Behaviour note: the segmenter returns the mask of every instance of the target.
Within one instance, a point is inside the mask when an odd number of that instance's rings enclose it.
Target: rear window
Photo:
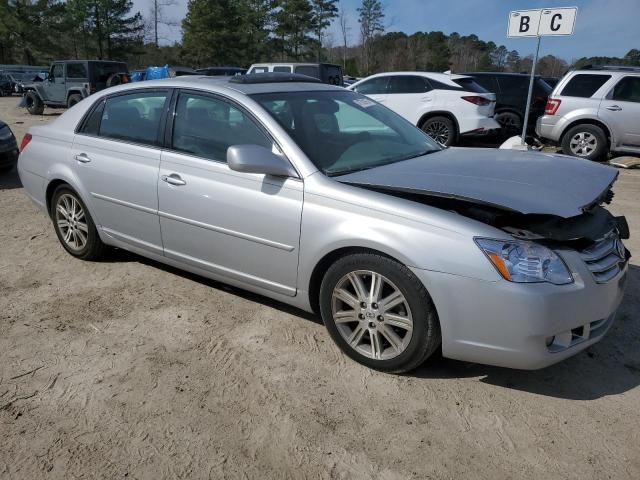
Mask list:
[[[453,80],[456,84],[460,85],[464,90],[477,93],[489,93],[489,91],[483,87],[479,84],[478,84],[476,80],[472,78],[462,78],[460,79]]]
[[[67,66],[67,78],[75,78],[82,79],[87,78],[87,74],[85,64],[81,63],[68,63]]]
[[[295,67],[295,73],[309,76],[314,78],[321,79],[320,75],[319,66],[315,66],[308,65],[310,66],[299,66]]]
[[[571,78],[560,94],[563,96],[567,96],[589,98],[608,81],[611,77],[610,75],[594,74],[579,74]]]

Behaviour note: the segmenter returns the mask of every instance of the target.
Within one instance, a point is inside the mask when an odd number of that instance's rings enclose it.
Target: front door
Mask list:
[[[640,145],[640,75],[629,75],[622,78],[615,86],[606,98],[602,100],[599,110],[599,116],[614,130],[615,142],[617,148],[632,148],[637,149]]]
[[[159,213],[165,256],[220,276],[291,296],[296,295],[296,289],[300,227],[303,197],[303,184],[301,180],[235,172],[226,165],[226,150],[233,145],[257,144],[276,150],[273,141],[251,116],[239,107],[217,96],[194,91],[182,91],[177,100],[171,134],[171,147],[163,151],[158,185]]]
[[[46,100],[51,102],[60,103],[65,103],[66,101],[65,74],[64,76],[64,64],[60,63],[52,64],[46,86]]]
[[[387,90],[386,101],[385,105],[395,111],[415,125],[417,125],[422,115],[434,109],[436,98],[436,91],[432,89],[426,78],[415,75],[399,75],[389,77],[389,84]]]
[[[94,221],[105,233],[122,242],[161,255],[162,247],[158,214],[157,185],[161,151],[160,143],[162,119],[169,92],[168,90],[138,90],[134,93],[111,96],[98,104],[84,122],[75,138],[71,154],[71,161],[91,204]]]

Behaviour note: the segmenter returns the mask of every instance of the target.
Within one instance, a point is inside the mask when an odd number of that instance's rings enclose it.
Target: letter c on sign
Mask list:
[[[558,22],[557,24],[556,21],[562,20],[562,14],[558,13],[557,13],[552,16],[550,27],[552,31],[557,31],[561,28],[561,24]]]
[[[524,33],[528,31],[529,29],[530,17],[522,15],[520,19],[520,23],[519,30],[520,33]]]

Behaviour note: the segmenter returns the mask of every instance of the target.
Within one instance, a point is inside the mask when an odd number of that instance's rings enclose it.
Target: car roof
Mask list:
[[[194,88],[202,90],[208,90],[213,92],[227,90],[231,90],[248,95],[263,93],[289,92],[312,91],[326,91],[330,90],[343,92],[348,91],[341,87],[321,83],[309,82],[277,82],[253,83],[245,84],[232,81],[235,77],[218,77],[194,75],[171,78],[131,83],[123,87],[115,87],[121,90],[128,89],[146,88],[154,86],[162,87],[185,88]]]
[[[448,81],[466,78],[469,78],[469,75],[465,74],[453,74],[434,72],[412,71],[397,71],[393,72],[387,72],[375,74],[367,78],[390,76],[407,75],[414,75],[422,76],[436,80],[441,81]]]
[[[521,78],[529,78],[530,74],[526,73],[506,72],[467,72],[462,75],[477,76],[503,76]],[[535,75],[535,78],[544,78],[540,75]],[[549,78],[551,77],[546,77]]]

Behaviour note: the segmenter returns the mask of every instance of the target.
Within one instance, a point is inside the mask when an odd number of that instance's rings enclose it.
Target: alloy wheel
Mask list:
[[[396,357],[405,351],[411,339],[413,331],[413,319],[408,302],[403,294],[392,282],[382,275],[372,271],[358,270],[349,273],[340,279],[333,290],[331,303],[333,319],[340,334],[353,349],[368,358],[379,360],[387,360]]]
[[[89,230],[84,210],[81,204],[73,195],[66,193],[59,197],[56,206],[56,226],[61,234],[61,238],[70,249],[74,251],[80,251],[85,248],[88,240],[88,234]]]
[[[569,146],[571,151],[574,155],[581,156],[587,156],[597,149],[598,146],[597,139],[594,135],[588,132],[579,132],[571,138]]]
[[[446,147],[449,140],[451,134],[447,125],[442,122],[436,121],[429,123],[426,127],[424,131],[428,135],[440,145]]]

